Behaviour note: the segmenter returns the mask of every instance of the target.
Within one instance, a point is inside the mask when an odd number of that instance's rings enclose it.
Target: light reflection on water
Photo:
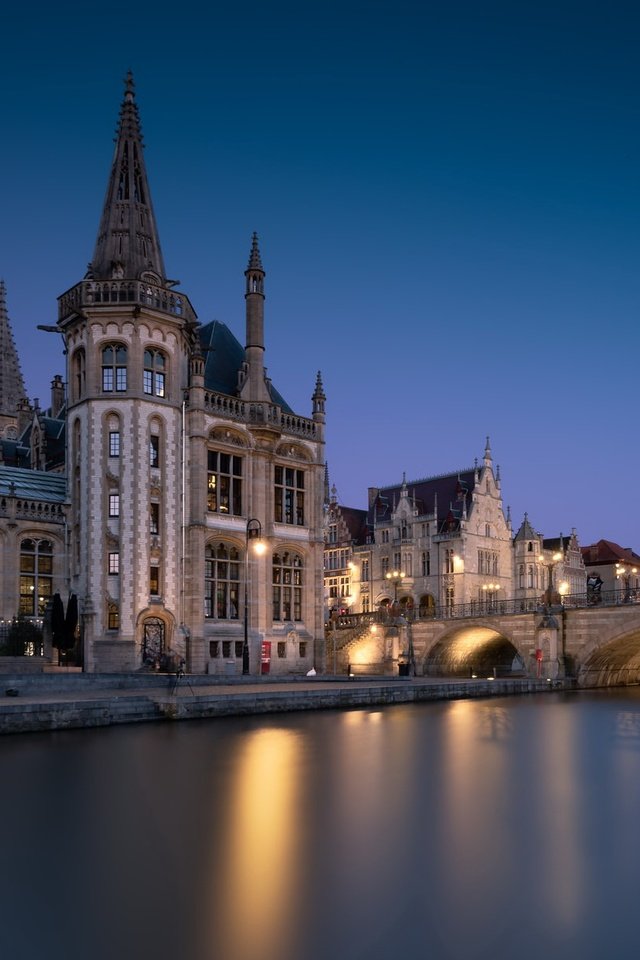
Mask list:
[[[440,703],[367,710],[219,720],[11,737],[0,740],[1,801],[0,956],[18,960],[108,960],[131,957],[190,960],[389,960],[396,957],[436,960],[626,960],[640,949],[637,892],[640,887],[640,692],[629,691]]]

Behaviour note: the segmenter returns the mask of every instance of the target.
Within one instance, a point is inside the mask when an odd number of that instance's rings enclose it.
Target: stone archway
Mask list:
[[[142,622],[142,661],[143,665],[159,669],[166,654],[167,645],[166,642],[166,626],[164,620],[158,617],[146,617]]]
[[[425,675],[448,677],[485,677],[490,678],[523,675],[525,667],[524,660],[514,643],[501,633],[488,627],[476,625],[459,627],[438,640],[427,650],[423,658],[422,671]]]

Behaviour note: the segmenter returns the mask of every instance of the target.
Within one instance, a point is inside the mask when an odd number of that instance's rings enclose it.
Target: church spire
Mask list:
[[[4,430],[5,426],[12,422],[17,424],[17,406],[20,401],[26,398],[26,392],[16,348],[6,306],[6,289],[4,281],[0,280],[0,431]]]
[[[124,97],[121,107],[114,156],[93,258],[87,274],[87,279],[138,279],[145,273],[153,274],[148,279],[162,285],[166,284],[166,275],[148,185],[143,155],[143,145],[138,107],[135,101],[133,76],[130,70],[126,76]]]

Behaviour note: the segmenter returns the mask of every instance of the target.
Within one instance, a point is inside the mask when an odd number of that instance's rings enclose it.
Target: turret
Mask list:
[[[265,376],[264,359],[264,283],[265,273],[262,265],[257,235],[254,231],[248,266],[245,272],[246,282],[246,324],[245,367],[242,378],[241,395],[243,399],[267,402],[271,399]]]

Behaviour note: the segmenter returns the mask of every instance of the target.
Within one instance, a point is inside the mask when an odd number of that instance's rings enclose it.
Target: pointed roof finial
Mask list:
[[[490,439],[488,435],[486,438],[486,444],[484,453],[484,457],[485,463],[490,462],[492,458],[491,456]]]
[[[260,253],[257,233],[254,231],[252,235],[252,243],[248,265],[247,270],[252,271],[257,270],[264,272]]]

